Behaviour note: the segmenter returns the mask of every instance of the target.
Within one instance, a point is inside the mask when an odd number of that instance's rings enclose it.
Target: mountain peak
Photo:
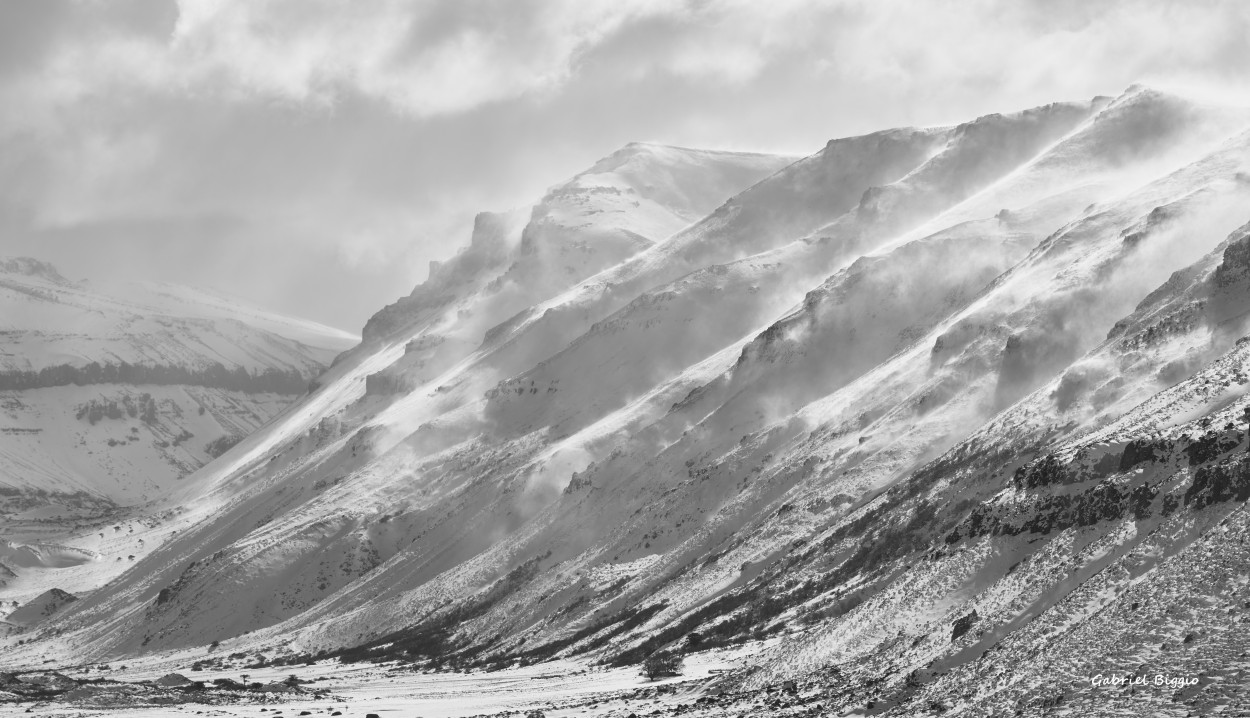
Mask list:
[[[1114,115],[1147,111],[1174,111],[1182,109],[1188,102],[1182,97],[1139,83],[1131,85],[1118,95],[1111,98],[1102,109],[1103,115]]]
[[[1111,110],[1121,107],[1145,107],[1166,106],[1179,108],[1226,107],[1235,108],[1237,103],[1227,101],[1227,98],[1216,98],[1171,87],[1165,87],[1139,82],[1129,86],[1121,93],[1110,100],[1106,109]]]

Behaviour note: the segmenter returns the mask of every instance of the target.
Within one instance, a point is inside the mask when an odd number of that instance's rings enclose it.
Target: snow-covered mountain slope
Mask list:
[[[954,696],[972,711],[995,712],[1011,701],[1050,700],[1041,688],[960,693],[955,682],[1008,672],[1011,685],[1026,685],[1025,669],[983,651],[1010,644],[1013,658],[1059,644],[1121,590],[1163,591],[1136,579],[1153,571],[1183,583],[1184,566],[1169,557],[1207,545],[1213,515],[1240,506],[1239,459],[1200,478],[1197,469],[1234,455],[1240,428],[1219,429],[1241,409],[1246,223],[1250,218],[1250,114],[1134,86],[1120,96],[987,117],[954,127],[892,130],[840,141],[761,180],[686,227],[698,172],[697,153],[631,146],[547,197],[529,216],[482,215],[469,247],[410,295],[372,319],[363,345],[345,356],[298,405],[188,480],[154,550],[116,580],[58,613],[39,649],[107,657],[220,642],[232,650],[273,650],[492,664],[586,654],[621,665],[651,654],[793,634],[732,679],[750,685],[800,676],[828,687],[841,709],[873,700],[906,714]],[[554,255],[583,241],[605,260],[554,273]],[[1105,569],[1129,560],[1128,545],[1167,557],[1125,567],[1135,580],[1114,582]],[[598,204],[574,225],[569,197]],[[662,225],[673,233],[627,244],[624,239]],[[637,191],[636,216],[619,201]]]
[[[914,225],[1006,173],[1089,116],[1100,102],[1089,104],[1061,104],[938,130],[898,130],[832,143],[823,151],[761,182],[679,235],[492,329],[480,353],[454,372],[454,381],[438,383],[439,403],[405,401],[401,422],[410,428],[474,401],[485,391],[494,399],[484,418],[494,432],[502,428],[497,422],[510,411],[525,417],[524,430],[550,411],[535,404],[565,405],[591,421],[654,386],[656,382],[722,350],[726,343],[758,331],[801,298],[806,288],[896,227]],[[603,366],[605,356],[615,362],[607,373],[566,372],[567,366]],[[840,216],[840,230],[814,236],[808,234]],[[875,190],[867,182],[902,177],[893,184]],[[894,209],[881,215],[872,210],[884,202]],[[565,386],[554,387],[551,377],[563,377]],[[532,373],[525,369],[550,356]],[[559,357],[550,353],[566,345]]]
[[[168,495],[186,476],[283,411],[336,356],[357,342],[353,335],[317,323],[274,314],[210,292],[167,284],[145,283],[106,285],[68,281],[52,266],[31,258],[0,259],[0,516],[2,520],[0,563],[6,565],[5,597],[27,597],[45,589],[94,587],[95,579],[70,578],[67,573],[93,572],[93,565],[112,576],[152,547],[142,540],[123,541],[112,536],[112,526],[144,514],[143,505]]]
[[[760,330],[783,309],[801,301],[815,302],[820,289],[803,299],[803,291],[881,240],[903,243],[908,236],[923,238],[916,228],[952,215],[966,215],[968,202],[991,208],[981,217],[998,216],[999,225],[1021,234],[1022,243],[1030,246],[1096,200],[1115,195],[1144,171],[1143,163],[1127,162],[1114,147],[1103,152],[1081,151],[1082,164],[1076,167],[1070,158],[1110,125],[1135,125],[1138,114],[1175,114],[1189,144],[1205,132],[1184,122],[1185,113],[1172,107],[1172,99],[1135,91],[1049,147],[1062,128],[1070,130],[1084,116],[1076,106],[1059,105],[1007,116],[990,116],[955,128],[943,149],[898,182],[868,191],[855,208],[806,238],[738,264],[712,265],[678,281],[690,292],[672,292],[661,281],[678,261],[657,262],[659,269],[640,280],[657,286],[581,336],[561,356],[541,365],[539,376],[520,375],[513,381],[532,382],[544,399],[513,399],[514,412],[526,417],[526,426],[534,426],[534,404],[566,402],[584,415],[587,395],[566,383],[578,376],[568,366],[602,366],[599,359],[571,354],[573,348],[610,355],[638,379],[613,384],[600,373],[593,374],[592,403],[609,399],[618,405],[654,384],[654,380],[724,347],[723,338]],[[559,345],[608,308],[617,286],[586,299],[585,294],[551,306],[512,342],[525,346],[529,334],[543,348]],[[896,336],[874,351],[870,342],[855,342],[862,371],[898,347]],[[626,345],[651,347],[647,354],[637,355],[617,350]],[[1020,185],[1044,185],[1051,194],[1023,193]],[[505,375],[512,374],[516,365],[502,364],[497,355],[490,360]],[[662,335],[663,327],[681,334],[676,342]],[[848,378],[856,375],[854,368],[835,362]],[[591,336],[610,333],[611,339],[594,343]],[[499,387],[504,398],[518,386]],[[552,386],[552,376],[564,379],[561,388]],[[761,389],[771,403],[778,399],[767,389]],[[1156,153],[1147,153],[1152,165],[1160,162]],[[668,353],[680,353],[676,368]],[[908,299],[901,293],[896,300],[906,307]],[[542,355],[527,350],[526,361]],[[927,298],[909,306],[927,307]],[[1143,141],[1158,142],[1162,139],[1148,135]],[[1100,99],[1090,110],[1108,104]],[[694,246],[708,238],[689,239]]]
[[[28,258],[0,260],[0,399],[3,403],[0,449],[0,483],[14,508],[48,502],[19,498],[30,492],[78,496],[80,500],[134,504],[160,496],[176,480],[220,453],[222,437],[242,437],[274,415],[338,354],[356,343],[353,336],[323,325],[273,314],[209,292],[166,284],[138,283],[107,287],[66,280],[50,265]]]

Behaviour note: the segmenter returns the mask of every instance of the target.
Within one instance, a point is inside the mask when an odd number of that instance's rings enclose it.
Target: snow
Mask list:
[[[366,712],[444,718],[538,709],[551,716],[602,716],[674,706],[689,697],[691,690],[720,674],[741,666],[755,649],[703,651],[686,658],[681,676],[648,680],[635,667],[607,669],[575,661],[555,661],[540,665],[509,668],[495,672],[417,673],[395,664],[343,664],[324,662],[311,666],[192,671],[179,669],[188,679],[208,682],[220,678],[275,684],[294,674],[307,683],[302,694],[280,693],[250,703],[209,705],[191,703],[166,707],[125,706],[126,715],[160,717],[193,715],[206,709],[208,715],[262,717],[280,710],[286,715],[296,715],[305,710],[321,716],[340,709],[346,715],[362,715]],[[160,681],[192,657],[185,655],[165,655],[152,660],[130,661],[122,671],[115,666],[104,672],[89,670],[87,675],[125,681]],[[115,711],[57,705],[56,716],[115,716]],[[305,694],[310,689],[329,692],[320,700]],[[654,696],[657,687],[671,692]]]

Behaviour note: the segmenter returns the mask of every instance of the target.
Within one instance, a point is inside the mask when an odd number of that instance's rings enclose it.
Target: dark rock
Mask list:
[[[952,626],[952,642],[953,642],[968,632],[979,619],[977,613],[974,609],[972,612],[956,620]]]

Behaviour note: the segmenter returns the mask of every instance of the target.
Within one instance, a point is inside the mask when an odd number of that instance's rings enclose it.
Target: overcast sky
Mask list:
[[[70,277],[145,277],[208,286],[357,332],[369,314],[423,280],[428,260],[448,257],[466,240],[474,212],[520,206],[629,141],[808,154],[830,139],[897,125],[954,123],[986,113],[1118,92],[1138,80],[1204,95],[1246,93],[1250,78],[1250,2],[960,1],[717,1],[527,0],[420,2],[149,0],[0,0],[0,254],[27,254],[52,260]]]

